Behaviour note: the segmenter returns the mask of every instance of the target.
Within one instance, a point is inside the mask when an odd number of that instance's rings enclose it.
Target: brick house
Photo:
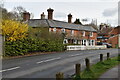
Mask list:
[[[97,29],[96,31],[93,27],[88,25],[88,26],[77,24],[72,23],[72,16],[70,13],[68,16],[68,22],[61,21],[55,20],[53,18],[53,12],[54,10],[50,8],[48,10],[47,8],[48,14],[48,19],[45,19],[45,16],[44,11],[41,15],[41,19],[30,19],[30,15],[29,12],[25,12],[23,15],[23,20],[28,23],[29,26],[31,26],[35,28],[39,27],[43,27],[48,28],[49,33],[50,32],[61,33],[66,33],[66,35],[63,42],[65,45],[65,43],[72,44],[78,44],[87,46],[91,46],[96,44],[97,38]]]
[[[120,26],[115,27],[112,31],[111,31],[109,39],[106,41],[111,44],[112,44],[112,47],[119,47],[120,49]]]
[[[112,44],[112,47],[120,47],[120,41],[119,43],[120,39],[120,31],[119,33],[120,29],[120,26],[115,27],[111,27],[105,24],[101,24],[99,27],[98,33],[97,42],[103,42]]]
[[[111,36],[111,32],[112,32],[114,28],[109,26],[105,24],[101,24],[99,27],[97,40],[99,42],[107,42],[107,39]]]

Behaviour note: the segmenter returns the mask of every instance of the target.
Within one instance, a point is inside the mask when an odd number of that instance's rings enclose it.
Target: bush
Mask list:
[[[7,40],[6,38],[5,45],[5,53],[2,55],[7,56],[13,56],[24,55],[29,53],[30,54],[32,52],[50,52],[57,51],[61,51],[66,50],[63,48],[65,48],[63,43],[63,39],[64,39],[62,34],[58,33],[54,33],[50,32],[49,34],[48,29],[49,28],[33,28],[29,27],[28,30],[28,32],[26,37],[14,40]],[[18,30],[19,32],[19,29]]]
[[[5,43],[5,54],[3,55],[8,56],[15,56],[28,54],[30,52],[46,52],[59,51],[63,51],[64,49],[64,43],[63,45],[62,40],[53,40],[55,41],[49,40],[42,40],[38,39],[40,40],[36,39],[26,38],[26,39],[14,41],[13,42],[7,41]]]
[[[28,31],[28,25],[17,21],[9,20],[2,20],[2,22],[0,23],[2,23],[0,27],[3,27],[1,28],[2,32],[2,36],[3,34],[5,36],[7,41],[14,41],[26,38]]]

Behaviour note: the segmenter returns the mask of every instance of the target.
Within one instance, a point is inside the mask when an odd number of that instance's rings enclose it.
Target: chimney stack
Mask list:
[[[100,24],[100,26],[99,30],[103,30],[102,29],[104,26],[104,24]]]
[[[30,19],[30,13],[28,12],[24,12],[23,15],[23,21],[26,21]]]
[[[44,11],[41,15],[41,19],[45,19],[45,16]]]
[[[72,23],[72,15],[70,13],[68,16],[68,23]]]
[[[53,19],[53,12],[54,10],[50,8],[48,10],[47,8],[48,14],[48,19]]]

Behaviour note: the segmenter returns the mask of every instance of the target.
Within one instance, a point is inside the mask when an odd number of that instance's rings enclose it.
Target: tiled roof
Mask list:
[[[32,19],[28,20],[28,25],[32,27],[49,27],[48,23],[47,23],[46,19]]]
[[[31,19],[29,20],[28,21],[28,25],[34,27],[51,27],[62,28],[69,29],[80,30],[91,31],[95,31],[96,33],[96,30],[91,26],[84,26],[79,24],[75,24],[62,21],[55,20],[43,19]]]
[[[107,35],[114,29],[111,27],[106,27],[108,28],[104,27],[103,26],[102,30],[99,31],[100,36],[101,35],[105,34],[103,35]]]

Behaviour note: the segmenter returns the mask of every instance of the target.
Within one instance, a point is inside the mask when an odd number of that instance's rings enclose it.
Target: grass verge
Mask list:
[[[90,67],[90,70],[86,69],[83,71],[81,73],[79,77],[78,76],[74,77],[74,80],[97,80],[100,76],[101,75],[109,69],[112,68],[117,65],[120,64],[120,55],[117,57],[115,57],[108,60],[102,61],[104,62],[99,62],[95,64]]]

